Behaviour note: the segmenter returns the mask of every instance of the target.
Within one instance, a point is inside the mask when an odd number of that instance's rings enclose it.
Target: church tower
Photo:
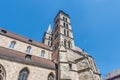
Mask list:
[[[43,43],[51,47],[52,45],[52,29],[51,25],[49,25],[47,30],[44,35],[42,43]]]
[[[73,35],[72,30],[70,19],[69,15],[63,12],[64,11],[59,11],[59,12],[55,18],[54,21],[53,37],[53,41],[52,42],[54,51],[55,50],[56,50],[62,45],[63,45],[65,49],[74,49],[75,48],[74,43]]]
[[[73,65],[69,64],[69,61],[71,60],[68,60],[70,55],[69,56],[69,52],[75,49],[74,40],[72,30],[70,19],[69,15],[63,12],[64,11],[59,11],[57,15],[54,20],[53,36],[52,45],[54,53],[53,56],[57,58],[53,60],[57,63],[58,67],[58,72],[57,70],[58,75],[58,78],[56,79],[61,80],[67,80],[71,79],[70,74],[69,76],[70,71],[68,70],[70,65],[71,66]]]

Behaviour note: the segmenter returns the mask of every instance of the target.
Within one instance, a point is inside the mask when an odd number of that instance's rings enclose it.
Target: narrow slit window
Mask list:
[[[72,68],[72,64],[70,62],[69,67],[70,71]]]

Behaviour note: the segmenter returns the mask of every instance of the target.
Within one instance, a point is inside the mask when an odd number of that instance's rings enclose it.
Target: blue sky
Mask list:
[[[47,28],[49,24],[53,24],[53,22],[54,18],[59,10],[62,10],[70,15],[71,19],[74,36],[75,41],[76,45],[82,48],[83,49],[95,58],[97,65],[100,70],[103,77],[109,72],[113,70],[118,69],[120,68],[120,41],[120,0],[0,0],[0,27],[13,32],[20,35],[25,36],[34,40],[42,42],[41,41],[44,32]]]

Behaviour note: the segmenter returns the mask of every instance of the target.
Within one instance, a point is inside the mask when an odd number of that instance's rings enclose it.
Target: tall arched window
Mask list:
[[[68,29],[68,24],[66,24],[66,29]]]
[[[71,42],[69,40],[68,42],[68,48],[71,48],[72,46]]]
[[[54,80],[54,74],[52,73],[51,72],[48,76],[48,80]]]
[[[66,29],[64,29],[64,34],[66,37]]]
[[[65,23],[63,23],[64,28],[65,27]]]
[[[3,66],[0,64],[0,80],[5,80],[6,76],[6,72]]]
[[[67,31],[67,35],[69,38],[69,31]]]
[[[45,51],[43,49],[41,52],[41,57],[44,57],[45,53]]]
[[[31,49],[31,46],[28,46],[26,50],[26,53],[30,53]]]
[[[67,45],[67,41],[68,40],[64,39],[64,44],[65,48]]]
[[[12,41],[9,46],[10,49],[13,49],[15,46],[16,42],[14,41]]]
[[[48,41],[48,46],[51,46],[51,41]]]
[[[19,73],[19,75],[18,80],[27,80],[29,73],[29,72],[28,68],[23,68]]]

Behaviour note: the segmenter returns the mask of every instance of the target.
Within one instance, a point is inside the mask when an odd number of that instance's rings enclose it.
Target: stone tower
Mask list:
[[[75,46],[73,36],[71,24],[69,15],[63,12],[64,11],[59,11],[59,12],[55,18],[54,21],[53,37],[52,45],[53,47],[54,53],[53,57],[56,56],[57,56],[55,60],[54,60],[58,65],[58,69],[57,74],[58,72],[58,78],[56,79],[61,80],[71,80],[70,73],[69,69],[70,69],[71,66],[72,68],[72,60],[71,62],[69,56],[71,56],[67,53],[71,52],[69,53],[74,53],[69,51],[71,51],[75,49]]]
[[[53,49],[56,50],[59,46],[63,45],[65,47],[63,48],[70,49],[74,49],[75,48],[73,36],[72,31],[71,22],[70,24],[70,19],[69,15],[63,12],[64,11],[59,11],[59,12],[55,18],[54,20],[54,24],[53,37],[53,42],[52,40],[53,45]]]
[[[57,15],[54,20],[54,26],[52,31],[52,29],[50,25],[49,25],[48,29],[45,34],[43,39],[43,43],[50,46],[53,51],[52,57],[52,61],[55,63],[56,67],[56,80],[101,80],[100,72],[99,71],[96,66],[94,59],[84,51],[81,49],[75,46],[74,41],[72,29],[71,23],[69,15],[62,11],[59,11]]]

